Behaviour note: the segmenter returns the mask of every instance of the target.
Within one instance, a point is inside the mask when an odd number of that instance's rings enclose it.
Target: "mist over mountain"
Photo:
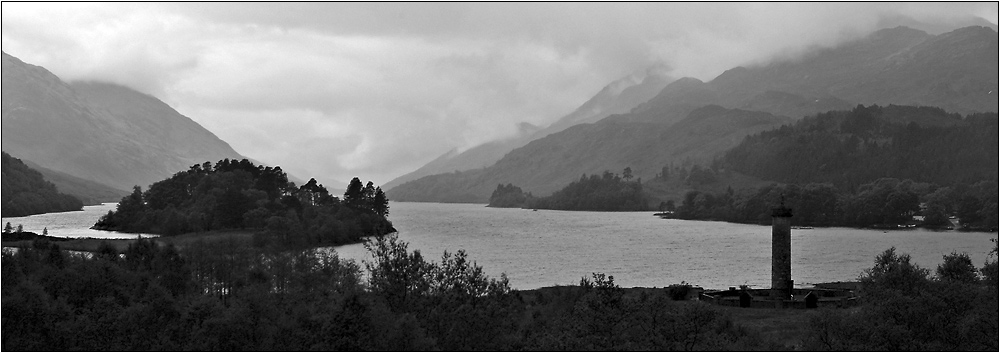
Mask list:
[[[116,84],[89,82],[66,83],[44,68],[28,64],[3,52],[2,150],[46,168],[109,186],[115,189],[129,190],[135,185],[145,187],[191,165],[228,158],[244,158],[218,137],[156,98]]]
[[[697,109],[675,126],[644,122],[609,122],[577,125],[555,134],[534,141],[509,153],[494,165],[487,168],[429,176],[405,183],[387,192],[391,199],[400,201],[459,202],[484,203],[498,184],[530,185],[524,189],[538,195],[547,195],[580,178],[580,175],[608,170],[618,172],[630,166],[637,176],[652,176],[668,163],[689,160],[704,161],[738,143],[747,134],[773,128],[793,120],[789,118],[777,116],[768,113],[729,109],[714,105]]]
[[[517,136],[509,139],[488,142],[460,152],[456,149],[451,150],[413,172],[400,176],[385,184],[387,189],[418,178],[429,175],[487,167],[499,160],[507,153],[532,141],[561,131],[573,125],[595,122],[612,114],[625,113],[654,96],[673,79],[665,73],[666,69],[661,66],[653,66],[644,72],[630,75],[609,83],[599,92],[575,110],[546,127],[541,129],[528,129],[521,127]]]
[[[579,124],[560,133],[541,138],[511,152],[492,166],[482,169],[424,177],[391,189],[387,193],[392,199],[402,201],[485,202],[496,185],[511,183],[540,196],[550,193],[587,173],[598,173],[604,170],[619,171],[628,165],[638,177],[652,177],[665,163],[687,161],[705,164],[718,154],[736,145],[746,135],[824,111],[847,109],[858,104],[934,106],[959,114],[997,111],[998,69],[994,60],[998,55],[997,32],[987,27],[968,27],[937,35],[905,27],[879,30],[866,37],[831,48],[820,49],[799,58],[773,62],[767,65],[732,68],[707,83],[694,78],[681,78],[667,85],[656,96],[627,113],[612,115],[593,124]]]

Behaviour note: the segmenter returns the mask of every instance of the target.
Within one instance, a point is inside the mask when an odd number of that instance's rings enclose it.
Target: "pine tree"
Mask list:
[[[376,187],[373,203],[373,206],[375,213],[383,217],[389,216],[389,209],[388,200],[386,196],[380,187]]]
[[[9,234],[13,231],[12,226],[10,222],[7,222],[6,225],[3,230],[4,234]]]
[[[368,181],[366,185],[363,190],[364,199],[363,206],[364,209],[374,212],[375,208],[374,204],[375,192],[375,187],[372,181]]]
[[[344,194],[344,201],[347,206],[353,208],[357,209],[362,207],[364,202],[364,188],[362,183],[358,177],[354,177],[351,181],[347,189]]]

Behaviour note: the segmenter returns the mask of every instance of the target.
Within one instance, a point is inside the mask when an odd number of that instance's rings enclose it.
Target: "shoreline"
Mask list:
[[[82,238],[64,238],[40,235],[30,232],[21,232],[31,234],[25,239],[8,239],[7,234],[0,243],[4,247],[20,248],[29,246],[37,239],[44,239],[58,244],[62,250],[89,252],[96,252],[102,243],[108,243],[121,253],[140,238],[94,238],[90,237]],[[200,240],[212,240],[225,237],[252,238],[253,231],[239,230],[232,231],[214,231],[199,233],[190,233],[169,237],[154,236],[150,237],[141,237],[141,239],[151,239],[159,245],[173,245],[180,248]]]

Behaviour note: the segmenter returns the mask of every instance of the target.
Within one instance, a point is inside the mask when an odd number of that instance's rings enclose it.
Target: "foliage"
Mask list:
[[[3,151],[2,156],[2,207],[0,213],[4,217],[17,217],[43,213],[73,211],[82,209],[83,203],[76,197],[59,192],[54,185],[43,178],[42,174],[26,165],[20,160]]]
[[[923,214],[925,218],[923,225],[936,228],[952,224],[948,219],[948,210],[956,210],[964,230],[992,230],[997,228],[997,216],[987,213],[996,206],[996,181],[983,181],[973,185],[958,185],[954,187],[937,187],[931,184],[888,178],[883,178],[859,186],[855,192],[840,192],[832,184],[782,185],[774,184],[756,189],[748,189],[737,192],[730,191],[714,194],[697,191],[688,191],[673,216],[682,219],[707,219],[743,223],[770,224],[770,210],[784,197],[786,205],[793,209],[793,225],[893,228],[901,225],[916,224],[912,216]]]
[[[726,168],[763,179],[786,183],[831,183],[837,188],[852,191],[861,185],[885,177],[920,181],[943,185],[970,184],[985,180],[997,180],[998,153],[996,148],[998,119],[996,113],[974,114],[963,117],[933,107],[877,106],[859,106],[849,111],[832,111],[805,118],[794,124],[748,137],[739,145],[726,152],[722,161]]]
[[[582,175],[579,181],[575,181],[548,197],[535,197],[530,193],[526,193],[520,188],[511,184],[499,184],[490,197],[489,207],[515,207],[543,209],[589,211],[632,211],[649,210],[649,199],[642,189],[641,178],[633,181],[631,168],[626,168],[622,176],[606,171],[600,176],[596,175]]]
[[[357,242],[364,236],[385,234],[394,230],[388,219],[388,202],[383,193],[370,182],[364,188],[357,177],[352,180],[343,201],[331,195],[325,187],[312,179],[300,187],[296,187],[279,167],[258,166],[245,159],[239,161],[225,159],[214,165],[208,162],[177,173],[170,178],[154,183],[145,193],[137,186],[119,202],[116,209],[101,218],[95,225],[95,229],[162,234],[168,236],[185,233],[219,230],[246,229],[257,231],[257,245],[276,244],[283,246],[333,245]]]
[[[809,335],[803,348],[807,350],[854,351],[997,351],[998,300],[996,282],[975,282],[976,271],[962,254],[945,255],[945,263],[939,266],[936,278],[928,278],[929,271],[910,263],[910,257],[905,254],[899,255],[891,248],[876,257],[875,264],[860,277],[862,304],[857,310],[823,310],[812,317],[809,328]]]
[[[3,350],[223,351],[234,350],[301,351],[305,350],[340,351],[508,349],[515,339],[520,310],[505,278],[495,280],[484,276],[481,268],[468,262],[464,253],[446,254],[440,264],[417,261],[414,267],[428,269],[419,279],[428,284],[401,307],[388,306],[387,292],[365,286],[361,268],[353,262],[340,260],[333,251],[317,250],[276,251],[255,247],[248,238],[230,237],[215,241],[200,241],[181,249],[161,246],[152,240],[139,240],[121,254],[106,245],[91,256],[71,255],[48,242],[37,240],[33,246],[3,253]],[[384,248],[395,250],[413,260],[405,245],[393,239],[383,240]],[[386,269],[397,262],[390,256],[374,267]]]
[[[943,263],[939,265],[936,270],[936,276],[939,281],[952,281],[964,283],[976,283],[979,279],[978,272],[967,253],[954,253],[943,256]]]
[[[734,324],[731,318],[707,304],[696,302],[678,302],[671,299],[668,291],[627,292],[615,284],[612,276],[596,273],[589,278],[581,279],[579,287],[559,287],[547,289],[545,299],[548,304],[532,305],[532,320],[525,325],[523,350],[562,351],[640,351],[644,350],[665,351],[778,350],[786,348],[772,342],[765,341],[758,333]]]
[[[647,195],[643,192],[641,178],[631,182],[631,169],[626,169],[627,178],[606,171],[601,175],[584,175],[577,181],[572,182],[562,189],[547,197],[527,198],[524,204],[524,208],[566,210],[605,211],[641,211],[650,209]]]
[[[508,183],[507,185],[499,184],[490,197],[488,207],[515,208],[524,207],[528,199],[534,197],[529,193],[523,192],[521,188]]]
[[[554,287],[522,292],[511,290],[505,277],[491,279],[462,251],[444,254],[440,262],[429,262],[394,235],[373,238],[368,244],[373,260],[362,266],[341,259],[330,249],[280,251],[255,246],[250,239],[235,237],[198,241],[183,248],[158,245],[154,240],[141,239],[120,254],[108,244],[89,256],[71,254],[42,239],[31,246],[2,254],[3,319],[2,342],[3,350],[142,351],[262,351],[344,351],[598,350],[715,351],[783,350],[789,348],[768,340],[754,329],[738,326],[726,312],[700,302],[676,301],[686,284],[660,290],[623,290],[611,277],[596,272],[573,287]],[[997,316],[996,281],[962,282],[930,278],[928,271],[910,263],[909,256],[890,249],[877,257],[874,266],[862,276],[861,305],[857,310],[822,310],[814,315],[802,348],[809,350],[996,350]]]

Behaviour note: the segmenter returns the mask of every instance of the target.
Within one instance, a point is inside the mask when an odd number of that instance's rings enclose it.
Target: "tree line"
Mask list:
[[[948,186],[998,179],[998,152],[996,145],[998,138],[998,117],[996,113],[978,113],[965,116],[947,113],[939,108],[898,106],[859,105],[850,111],[832,111],[805,118],[793,124],[747,137],[742,143],[726,152],[716,163],[715,169],[721,168],[772,181],[792,184],[829,183],[842,190],[853,191],[860,186],[881,178],[906,179]]]
[[[996,351],[998,347],[998,293],[997,248],[995,244],[990,259],[982,268],[977,269],[966,253],[948,253],[933,272],[910,262],[910,255],[896,253],[895,248],[891,248],[876,256],[873,267],[864,271],[859,277],[860,307],[856,310],[822,310],[810,318],[807,336],[803,343],[804,350],[825,351]]]
[[[771,224],[770,210],[784,198],[785,205],[793,209],[792,224],[798,226],[836,226],[888,228],[911,224],[931,228],[943,228],[951,226],[950,215],[955,215],[959,226],[966,230],[978,230],[995,231],[998,225],[998,190],[996,181],[984,181],[971,185],[962,184],[950,187],[941,187],[933,184],[888,178],[884,178],[859,186],[855,192],[842,192],[830,184],[813,183],[802,185],[793,184],[787,185],[774,184],[759,188],[746,189],[736,192],[731,189],[720,193],[689,191],[674,211],[673,217],[683,219],[716,220],[740,223]],[[923,220],[915,220],[914,216],[921,216]]]
[[[6,152],[2,152],[2,191],[2,207],[0,213],[4,217],[15,217],[54,212],[60,212],[82,210],[83,202],[71,195],[60,193],[53,184],[45,180],[41,173],[27,166],[19,159],[13,157]]]
[[[634,211],[649,210],[648,197],[642,188],[641,178],[634,178],[631,168],[626,167],[621,175],[606,171],[601,175],[582,175],[580,179],[571,183],[548,197],[535,197],[529,193],[525,193],[518,187],[511,184],[499,184],[491,196],[489,207],[516,207],[538,209],[597,211]]]
[[[136,185],[131,194],[124,197],[114,210],[101,217],[94,225],[95,229],[137,233],[152,233],[167,236],[187,233],[220,230],[255,230],[258,241],[293,246],[335,245],[358,242],[365,236],[386,234],[395,230],[387,218],[389,211],[388,201],[384,193],[370,181],[364,186],[356,176],[349,184],[342,200],[312,178],[302,186],[296,186],[279,167],[258,166],[248,160],[233,160],[225,159],[213,165],[209,162],[197,164],[166,179],[152,184],[146,192]]]
[[[681,301],[683,285],[659,289],[624,289],[615,284],[614,277],[598,273],[581,279],[578,286],[560,286],[528,291],[511,290],[506,277],[491,278],[462,251],[443,254],[439,262],[429,261],[393,234],[370,239],[366,244],[372,260],[360,264],[338,258],[335,252],[316,249],[282,250],[256,246],[252,240],[238,237],[198,241],[183,247],[163,246],[147,238],[133,243],[121,253],[105,243],[95,254],[70,253],[45,240],[36,240],[32,246],[2,253],[2,349],[14,351],[305,351],[548,350],[711,350],[770,351],[791,349],[770,335],[736,323],[728,312],[702,302]],[[860,278],[860,309],[821,309],[811,313],[799,347],[808,350],[997,350],[997,266],[995,246],[991,260],[979,270],[965,254],[947,254],[934,274],[909,262],[909,257],[889,249]]]
[[[730,319],[703,303],[675,303],[666,291],[629,296],[608,277],[597,273],[577,287],[560,287],[526,296],[510,288],[506,277],[491,278],[462,251],[443,254],[439,262],[429,261],[391,234],[365,243],[373,259],[361,265],[337,258],[336,253],[313,250],[273,251],[237,237],[195,243],[181,248],[161,246],[152,240],[137,241],[120,254],[108,245],[92,255],[69,254],[43,239],[15,253],[3,252],[3,350],[15,350],[244,351],[333,351],[604,350],[608,349],[773,350],[781,347],[749,330],[734,325]]]

